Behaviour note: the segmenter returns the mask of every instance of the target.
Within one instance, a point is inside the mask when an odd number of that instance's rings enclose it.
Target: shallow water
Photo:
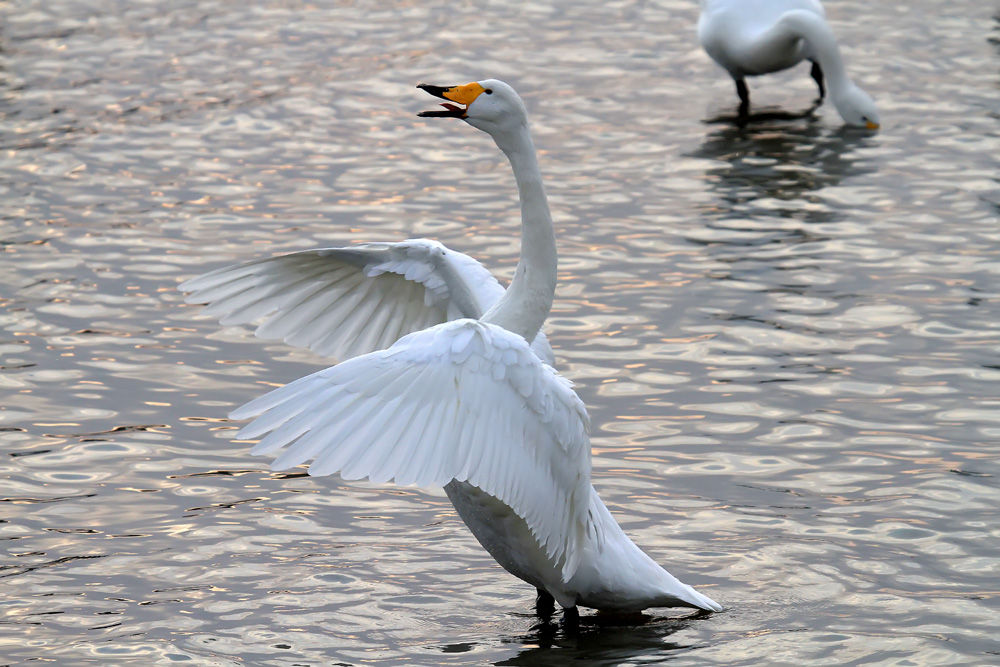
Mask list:
[[[830,1],[828,11],[854,79],[879,101],[884,127],[878,134],[842,129],[830,104],[806,118],[758,122],[743,131],[716,119],[737,106],[732,83],[697,47],[694,2],[531,3],[79,2],[5,2],[0,31],[0,329],[0,541],[0,656],[4,665],[44,659],[58,664],[353,665],[369,664],[636,665],[999,665],[1000,451],[1000,194],[995,157],[1000,153],[1000,21],[995,3],[921,0],[907,5]],[[201,317],[174,288],[180,280],[223,265],[292,249],[429,235],[470,254],[508,279],[517,257],[517,209],[510,170],[488,138],[457,122],[417,119],[433,103],[415,83],[455,84],[489,76],[512,82],[527,101],[558,230],[561,281],[548,331],[562,371],[576,382],[594,421],[595,485],[631,536],[672,572],[727,606],[727,612],[694,619],[680,610],[653,610],[640,620],[604,621],[587,614],[577,635],[531,616],[532,590],[493,565],[455,515],[442,493],[275,473],[232,437],[229,409],[326,361]],[[755,109],[805,111],[816,92],[804,66],[750,83]]]

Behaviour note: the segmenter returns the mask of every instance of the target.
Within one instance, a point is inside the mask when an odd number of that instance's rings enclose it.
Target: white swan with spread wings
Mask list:
[[[718,611],[722,607],[662,569],[626,536],[592,487],[588,414],[569,383],[551,368],[551,351],[538,333],[553,304],[558,259],[552,222],[523,103],[511,87],[496,79],[458,87],[419,86],[447,102],[420,116],[459,118],[490,135],[509,160],[518,186],[522,214],[521,258],[506,291],[475,261],[427,240],[309,251],[223,269],[180,285],[191,302],[206,303],[228,323],[262,322],[257,334],[352,358],[264,395],[231,413],[233,419],[255,418],[236,437],[259,440],[252,453],[282,452],[271,467],[283,469],[313,460],[308,473],[422,486],[443,486],[467,526],[500,565],[573,613],[577,605],[607,610],[634,611],[656,606],[683,606]]]

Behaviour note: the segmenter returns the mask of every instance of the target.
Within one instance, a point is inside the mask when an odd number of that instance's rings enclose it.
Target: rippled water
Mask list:
[[[384,664],[619,665],[1000,665],[1000,529],[997,524],[1000,423],[1000,191],[996,159],[1000,151],[1000,24],[995,3],[969,0],[880,3],[830,0],[827,7],[855,79],[878,100],[885,126],[876,134],[842,129],[830,104],[811,117],[755,123],[745,130],[708,121],[736,110],[734,86],[697,46],[695,2],[419,3],[15,0],[3,3],[0,36],[0,389],[0,541],[0,663],[336,665]],[[322,365],[324,360],[201,317],[174,289],[180,280],[219,266],[290,249],[429,235],[479,258],[507,279],[516,261],[517,213],[510,169],[486,136],[456,122],[425,122],[414,115],[434,102],[412,87],[420,81],[451,85],[491,75],[516,85],[528,104],[559,234],[562,279],[548,330],[562,370],[577,383],[594,421],[595,485],[632,537],[674,573],[727,606],[727,612],[695,619],[678,610],[653,610],[639,623],[586,618],[578,635],[531,616],[532,590],[496,567],[456,517],[443,493],[273,473],[231,438],[230,408]],[[804,69],[750,82],[756,109],[807,110],[815,88]]]

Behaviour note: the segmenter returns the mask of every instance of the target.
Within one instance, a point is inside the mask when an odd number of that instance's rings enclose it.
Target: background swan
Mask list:
[[[456,510],[486,550],[509,572],[538,588],[542,603],[554,600],[573,612],[577,605],[612,610],[639,610],[653,606],[685,606],[717,611],[722,607],[676,579],[641,551],[623,532],[590,484],[589,418],[573,389],[525,343],[535,338],[550,309],[556,282],[556,249],[552,223],[523,103],[511,87],[496,79],[455,87],[419,86],[449,102],[421,116],[459,118],[490,134],[510,161],[517,182],[522,212],[521,257],[511,284],[478,319],[465,316],[406,334],[386,349],[369,352],[284,386],[232,412],[232,419],[257,418],[236,435],[247,440],[266,435],[251,451],[257,455],[288,447],[271,466],[278,470],[313,460],[308,472],[314,476],[338,472],[346,479],[364,478],[423,486],[443,485]],[[306,345],[317,333],[300,338],[276,324],[291,312],[274,305],[281,302],[282,265],[278,262],[243,265],[233,272],[219,271],[181,286],[198,289],[194,301],[220,294],[217,309],[234,321],[264,315],[273,334]],[[377,307],[365,308],[349,325],[369,342],[354,349],[380,344],[393,336],[389,330],[369,334],[363,323],[373,321]],[[315,305],[297,317],[316,329],[339,324],[313,312],[324,301],[302,286],[298,288]],[[434,317],[461,315],[462,289],[450,289],[450,298]],[[386,275],[382,268],[367,266],[352,281]],[[425,305],[434,303],[436,280],[424,280]],[[298,268],[304,257],[285,261]],[[266,264],[263,282],[256,268]],[[310,262],[324,251],[311,251]]]
[[[818,0],[702,0],[702,9],[698,24],[698,36],[705,51],[734,78],[740,99],[739,116],[742,122],[749,117],[749,94],[745,78],[787,69],[805,59],[813,63],[811,73],[819,88],[819,97],[823,99],[827,88],[838,112],[847,124],[876,129],[880,126],[879,114],[871,97],[853,83],[847,75],[839,49],[832,31],[826,22],[824,9]]]

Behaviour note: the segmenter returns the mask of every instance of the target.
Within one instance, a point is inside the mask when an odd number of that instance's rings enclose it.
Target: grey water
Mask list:
[[[0,664],[268,665],[1000,665],[1000,171],[1000,5],[983,0],[825,3],[852,77],[879,102],[884,127],[877,133],[844,129],[830,103],[805,116],[733,126],[736,90],[696,44],[694,0],[547,2],[8,0],[0,12]],[[560,241],[560,286],[547,330],[561,371],[575,383],[593,418],[594,484],[631,537],[669,570],[728,608],[707,617],[664,608],[624,621],[585,613],[578,633],[532,615],[533,590],[501,570],[470,536],[441,492],[269,472],[267,460],[250,456],[225,416],[234,406],[331,362],[199,315],[175,289],[180,281],[217,267],[289,250],[429,236],[479,259],[506,281],[516,264],[518,212],[510,169],[488,137],[460,123],[416,118],[435,103],[415,83],[455,84],[500,77],[518,88],[528,107]],[[816,88],[804,67],[749,82],[755,109],[800,112],[810,108]]]

